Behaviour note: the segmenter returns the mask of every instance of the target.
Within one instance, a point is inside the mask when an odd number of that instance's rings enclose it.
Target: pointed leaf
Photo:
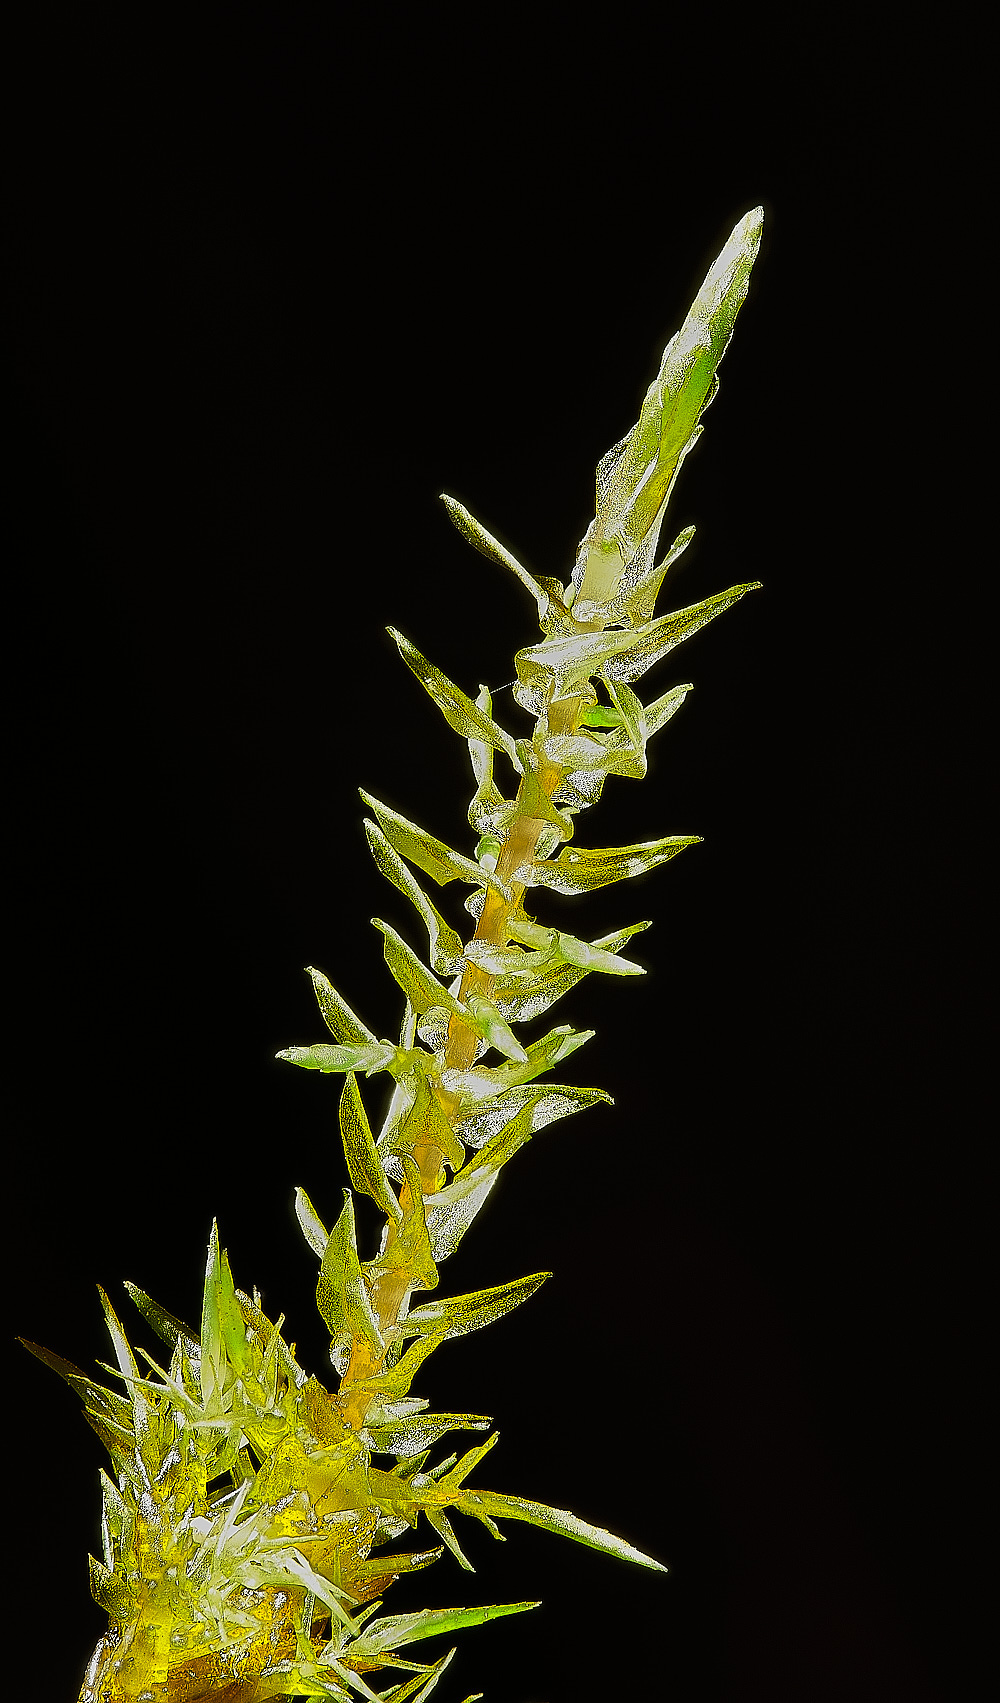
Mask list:
[[[462,1108],[462,1117],[468,1116],[467,1107],[485,1099],[491,1099],[510,1087],[528,1082],[552,1068],[591,1038],[596,1031],[574,1031],[567,1025],[561,1025],[527,1047],[528,1060],[526,1064],[512,1063],[497,1067],[474,1066],[467,1071],[447,1070],[442,1073],[442,1085],[449,1091],[458,1094]]]
[[[431,963],[435,971],[453,977],[463,971],[462,939],[447,923],[424,893],[408,868],[377,825],[366,818],[364,826],[372,854],[380,873],[410,900],[422,918],[428,933]]]
[[[634,681],[684,640],[743,597],[747,591],[760,588],[760,582],[748,582],[732,587],[688,608],[667,614],[634,630],[611,629],[549,639],[519,651],[515,657],[519,686],[515,693],[522,705],[538,715],[550,693],[561,697],[581,690],[593,675],[600,674],[605,680]]]
[[[322,972],[309,966],[306,973],[310,976],[319,1007],[325,1022],[337,1041],[350,1046],[378,1045],[377,1038],[356,1016]]]
[[[463,1569],[471,1572],[475,1571],[461,1547],[445,1511],[440,1507],[424,1507],[423,1511],[429,1522],[443,1540]]]
[[[89,1555],[88,1559],[90,1575],[90,1592],[93,1599],[107,1614],[113,1623],[126,1623],[135,1616],[136,1604],[129,1590],[126,1580],[121,1573],[111,1571],[107,1565]]]
[[[536,579],[465,508],[460,502],[442,493],[441,498],[454,525],[484,556],[505,567],[515,575],[529,592],[536,602],[540,621],[544,625],[549,605],[549,596]]]
[[[499,1440],[499,1433],[494,1432],[484,1443],[472,1447],[457,1461],[440,1481],[439,1490],[442,1494],[448,1496],[463,1485],[464,1481],[480,1462],[495,1446]]]
[[[488,1416],[464,1414],[442,1414],[420,1413],[393,1420],[379,1426],[367,1425],[377,1452],[391,1453],[399,1457],[410,1457],[428,1449],[449,1431],[459,1429],[486,1430],[492,1422]]]
[[[465,1017],[464,1009],[449,991],[444,987],[391,926],[377,918],[372,918],[372,924],[384,937],[384,955],[387,966],[415,1012],[422,1015],[433,1008],[440,1007],[454,1015]]]
[[[499,1162],[503,1163],[526,1141],[550,1124],[599,1103],[614,1104],[612,1097],[603,1090],[537,1082],[509,1087],[496,1098],[465,1107],[456,1126],[466,1144],[480,1151],[467,1162],[467,1170],[486,1162],[486,1155],[504,1154]],[[435,1198],[435,1204],[442,1199],[443,1192]]]
[[[647,871],[670,859],[688,846],[700,842],[701,836],[674,837],[657,841],[604,850],[564,847],[556,860],[536,862],[515,872],[516,878],[527,886],[545,886],[566,894],[579,894]]]
[[[404,1335],[434,1331],[443,1331],[445,1340],[480,1329],[498,1319],[535,1293],[552,1274],[543,1272],[477,1292],[423,1304],[398,1322]]]
[[[351,1385],[352,1390],[358,1390],[380,1400],[391,1399],[396,1400],[407,1395],[412,1381],[423,1363],[443,1341],[442,1335],[417,1337],[395,1365],[370,1377]],[[372,1422],[379,1423],[377,1413]],[[373,1481],[376,1476],[373,1469]]]
[[[648,738],[658,731],[678,710],[693,687],[689,682],[673,688],[646,707],[644,713]]]
[[[527,1062],[528,1054],[502,1017],[495,1003],[485,996],[471,992],[466,999],[464,1007],[470,1022],[489,1044],[504,1056],[517,1062]]]
[[[138,1309],[163,1341],[173,1349],[182,1341],[188,1354],[197,1358],[200,1354],[200,1341],[187,1326],[152,1300],[145,1292],[131,1282],[125,1281],[124,1286]]]
[[[461,1125],[465,1139],[481,1148],[451,1182],[425,1201],[426,1220],[434,1258],[438,1263],[452,1253],[490,1194],[502,1166],[541,1129],[563,1117],[598,1103],[611,1103],[611,1097],[601,1090],[546,1085],[539,1087],[517,1087],[508,1090]]]
[[[413,1613],[381,1618],[365,1627],[360,1639],[351,1645],[351,1656],[374,1654],[445,1632],[449,1632],[541,1606],[539,1602],[525,1601],[517,1603],[479,1607],[417,1611]]]
[[[465,1159],[465,1150],[448,1120],[437,1096],[424,1073],[419,1071],[416,1076],[416,1087],[410,1108],[386,1137],[385,1144],[391,1152],[415,1154],[421,1148],[435,1146],[454,1171],[460,1169]]]
[[[404,660],[438,706],[450,726],[464,738],[481,740],[506,754],[515,768],[519,768],[513,739],[488,716],[400,633],[389,626],[388,630]]]
[[[443,987],[394,930],[380,919],[373,919],[373,925],[384,935],[384,961],[415,1011],[422,1014],[438,1007],[458,1017],[506,1057],[523,1062],[528,1056],[492,1003],[485,996],[474,995],[464,1005]]]
[[[451,1662],[456,1653],[454,1646],[440,1661],[427,1668],[422,1668],[418,1678],[395,1687],[391,1691],[382,1694],[382,1703],[425,1703],[436,1688],[438,1680]],[[477,1703],[485,1694],[479,1693],[464,1699],[462,1703]]]
[[[680,533],[661,562],[654,568],[653,561],[660,520],[666,506],[665,498],[660,515],[651,527],[639,549],[624,568],[616,595],[609,607],[609,621],[632,627],[642,626],[652,619],[657,596],[667,571],[685,550],[695,534],[695,527],[691,524]],[[689,440],[683,453],[687,453],[700,434],[696,433]]]
[[[104,1290],[98,1284],[98,1292],[108,1328],[115,1350],[115,1354],[119,1370],[124,1375],[137,1379],[139,1375],[137,1366],[123,1329]]]
[[[20,1337],[18,1339],[26,1349],[76,1389],[80,1383],[86,1385],[91,1383],[86,1374],[73,1363],[28,1339]]]
[[[680,643],[738,601],[749,591],[761,588],[761,581],[738,584],[695,605],[666,615],[627,635],[632,643],[618,647],[602,666],[600,672],[606,681],[630,681],[638,678]]]
[[[345,1368],[350,1349],[356,1340],[362,1342],[376,1360],[383,1354],[385,1347],[362,1274],[356,1240],[353,1198],[349,1190],[344,1190],[344,1208],[328,1238],[323,1254],[317,1289],[317,1307],[331,1335],[331,1356],[335,1355],[339,1370]]]
[[[608,771],[629,778],[643,779],[647,771],[646,750],[647,726],[643,704],[624,682],[609,679],[606,683],[613,703],[620,715],[620,726],[608,739]]]
[[[522,1520],[607,1553],[657,1571],[668,1572],[665,1566],[615,1535],[581,1520],[569,1511],[554,1508],[518,1497],[487,1491],[468,1491],[462,1490],[454,1506],[460,1511],[481,1518],[485,1514],[497,1519],[508,1518]]]
[[[402,1211],[383,1170],[360,1095],[355,1075],[351,1073],[346,1077],[340,1103],[339,1120],[344,1150],[351,1181],[356,1189],[368,1195],[392,1221],[398,1222],[402,1215]]]
[[[403,1154],[400,1160],[404,1174],[404,1183],[400,1196],[401,1216],[396,1222],[393,1234],[386,1237],[382,1249],[374,1261],[366,1262],[365,1271],[366,1280],[371,1289],[387,1273],[403,1274],[410,1288],[418,1286],[428,1290],[436,1289],[439,1279],[426,1227],[419,1166],[409,1154]]]
[[[735,319],[747,293],[751,269],[758,251],[763,219],[762,209],[756,208],[740,221],[708,273],[680,331],[668,342],[659,372],[644,400],[636,426],[599,467],[596,518],[586,537],[574,573],[578,604],[606,604],[614,597],[624,564],[633,556],[659,513],[682,454],[696,429],[701,412],[711,400],[717,384],[716,371],[731,338]]]
[[[478,788],[468,808],[468,819],[472,827],[482,836],[488,833],[497,833],[514,812],[514,806],[503,798],[493,780],[493,748],[483,740],[470,739],[468,743],[471,763]],[[477,696],[476,704],[486,715],[491,715],[492,701],[488,687],[482,685]],[[477,847],[477,862],[481,860]]]
[[[330,1233],[325,1229],[304,1189],[300,1187],[296,1189],[295,1210],[304,1235],[309,1245],[322,1261]]]
[[[489,886],[502,894],[504,890],[492,875],[471,859],[456,852],[359,788],[361,797],[374,813],[387,839],[397,852],[430,876],[440,886],[457,878],[477,887]]]
[[[592,971],[622,975],[645,974],[642,966],[618,955],[618,948],[634,935],[648,927],[649,923],[641,922],[589,943],[552,929],[553,945],[546,964],[546,955],[537,954],[538,968],[532,973],[530,966],[534,954],[525,954],[524,969],[498,973],[493,986],[492,999],[508,1022],[528,1022],[549,1008]]]
[[[307,1047],[297,1046],[283,1049],[275,1055],[277,1059],[295,1064],[302,1068],[328,1073],[364,1072],[367,1076],[379,1071],[391,1070],[398,1060],[398,1049],[389,1042],[377,1042],[372,1046],[355,1047],[320,1043]]]

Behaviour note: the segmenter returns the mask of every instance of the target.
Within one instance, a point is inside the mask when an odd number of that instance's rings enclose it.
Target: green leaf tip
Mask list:
[[[714,398],[717,382],[716,372],[731,338],[737,314],[746,298],[751,270],[758,254],[763,222],[763,208],[757,207],[740,219],[708,273],[679,331],[668,341],[657,376],[646,395],[638,420],[624,440],[606,455],[598,467],[596,516],[581,544],[573,574],[577,617],[587,618],[612,601],[624,570],[643,548],[649,555],[655,544],[667,499],[680,465],[699,433],[699,416]]]

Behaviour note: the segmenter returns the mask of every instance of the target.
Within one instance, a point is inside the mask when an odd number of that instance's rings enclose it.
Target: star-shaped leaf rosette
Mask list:
[[[651,1569],[666,1569],[621,1538],[540,1502],[479,1486],[481,1464],[497,1437],[433,1460],[448,1433],[488,1431],[486,1415],[433,1412],[411,1389],[425,1361],[446,1341],[492,1324],[534,1294],[549,1273],[518,1276],[471,1294],[438,1297],[439,1271],[489,1197],[501,1170],[539,1131],[610,1096],[550,1077],[594,1033],[562,1023],[523,1043],[514,1031],[544,1014],[589,974],[641,976],[627,949],[645,920],[590,941],[528,913],[549,889],[576,896],[654,869],[697,841],[691,834],[600,850],[575,844],[574,816],[598,800],[608,776],[643,777],[647,742],[675,715],[690,687],[676,684],[644,705],[633,686],[675,647],[754,587],[742,583],[692,606],[657,617],[654,605],[665,575],[693,535],[687,527],[657,563],[658,536],[679,466],[698,438],[760,242],[760,208],[739,222],[668,349],[631,433],[599,463],[596,510],[568,582],[533,576],[456,501],[444,499],[453,522],[485,556],[515,575],[534,600],[543,638],[516,654],[515,700],[535,721],[530,737],[517,737],[499,725],[486,687],[473,699],[391,627],[401,656],[468,748],[474,780],[469,849],[457,850],[364,792],[368,841],[380,874],[410,902],[422,927],[419,949],[387,922],[375,919],[387,968],[404,997],[399,1041],[378,1038],[319,969],[309,971],[330,1039],[277,1055],[307,1069],[341,1076],[340,1127],[350,1187],[329,1229],[301,1188],[295,1200],[304,1237],[318,1261],[317,1304],[329,1333],[334,1390],[305,1371],[253,1295],[237,1290],[213,1226],[198,1333],[129,1284],[133,1302],[165,1346],[164,1365],[142,1349],[140,1366],[107,1296],[101,1295],[114,1350],[110,1388],[45,1349],[32,1350],[76,1389],[112,1463],[104,1482],[104,1559],[91,1559],[91,1591],[110,1619],[84,1678],[79,1703],[255,1703],[282,1696],[417,1702],[430,1696],[455,1651],[427,1663],[412,1654],[424,1640],[537,1606],[533,1601],[384,1615],[381,1599],[396,1580],[451,1552],[463,1569],[472,1569],[453,1522],[466,1515],[500,1538],[499,1521],[524,1521]],[[360,1245],[353,1198],[365,1194],[385,1220],[378,1250]],[[447,921],[424,887],[468,886],[464,930]],[[387,1110],[376,1135],[359,1083],[383,1072],[393,1080]]]

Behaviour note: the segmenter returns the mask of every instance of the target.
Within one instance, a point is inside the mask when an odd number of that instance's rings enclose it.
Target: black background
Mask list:
[[[544,1598],[543,1610],[464,1635],[441,1700],[482,1688],[495,1703],[668,1694],[689,1703],[952,1697],[962,1653],[952,1613],[967,1422],[964,1249],[981,1120],[960,1088],[981,1043],[967,983],[974,926],[973,801],[957,732],[974,721],[952,622],[966,607],[941,581],[940,483],[965,357],[940,346],[964,239],[934,117],[930,45],[905,67],[844,23],[784,37],[615,16],[594,27],[507,12],[475,29],[430,8],[367,15],[215,7],[197,17],[51,14],[16,50],[7,202],[13,562],[8,658],[15,854],[11,1328],[85,1365],[108,1354],[93,1286],[130,1278],[193,1321],[213,1214],[241,1285],[255,1284],[321,1377],[326,1348],[291,1196],[301,1183],[329,1220],[344,1180],[331,1083],[272,1060],[279,1046],[322,1038],[303,964],[319,963],[379,1035],[395,1032],[400,1007],[368,918],[383,914],[420,944],[402,901],[382,885],[364,847],[358,784],[466,850],[467,760],[383,632],[395,624],[466,689],[503,686],[534,631],[532,603],[452,531],[437,493],[457,495],[535,571],[566,576],[591,509],[595,461],[630,427],[665,342],[738,217],[762,201],[765,239],[705,433],[672,498],[672,529],[699,527],[661,605],[675,608],[748,577],[765,584],[646,679],[646,697],[688,679],[697,690],[654,744],[646,783],[614,782],[577,829],[584,845],[700,832],[705,843],[646,880],[537,911],[585,935],[647,916],[644,983],[588,980],[553,1018],[598,1030],[564,1075],[612,1091],[617,1104],[555,1127],[516,1160],[442,1281],[450,1293],[549,1268],[555,1277],[517,1317],[440,1352],[419,1388],[434,1404],[495,1414],[502,1439],[477,1481],[577,1510],[669,1563],[666,1580],[514,1524],[504,1547],[466,1526],[474,1579],[447,1558],[409,1592],[415,1604]],[[85,1550],[99,1550],[96,1444],[66,1387],[12,1348],[19,1412],[31,1411],[15,1474],[27,1620],[43,1632],[45,1696],[71,1698],[102,1619],[87,1597]],[[496,711],[518,735],[527,723],[505,692]]]

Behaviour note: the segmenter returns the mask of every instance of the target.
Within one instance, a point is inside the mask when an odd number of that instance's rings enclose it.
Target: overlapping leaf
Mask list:
[[[521,705],[536,715],[540,715],[549,696],[566,696],[582,688],[596,674],[607,680],[632,682],[684,640],[741,599],[750,590],[759,589],[760,581],[735,585],[692,606],[667,614],[633,629],[609,629],[544,640],[518,652],[514,660],[519,680],[514,693]]]
[[[747,293],[751,270],[758,251],[763,221],[762,209],[757,207],[739,222],[705,279],[680,330],[667,344],[658,374],[644,400],[638,421],[626,438],[605,457],[597,471],[597,514],[582,544],[574,572],[577,600],[585,608],[606,606],[614,598],[625,564],[633,557],[659,515],[680,462],[717,387],[716,371],[730,340],[737,315]]]

